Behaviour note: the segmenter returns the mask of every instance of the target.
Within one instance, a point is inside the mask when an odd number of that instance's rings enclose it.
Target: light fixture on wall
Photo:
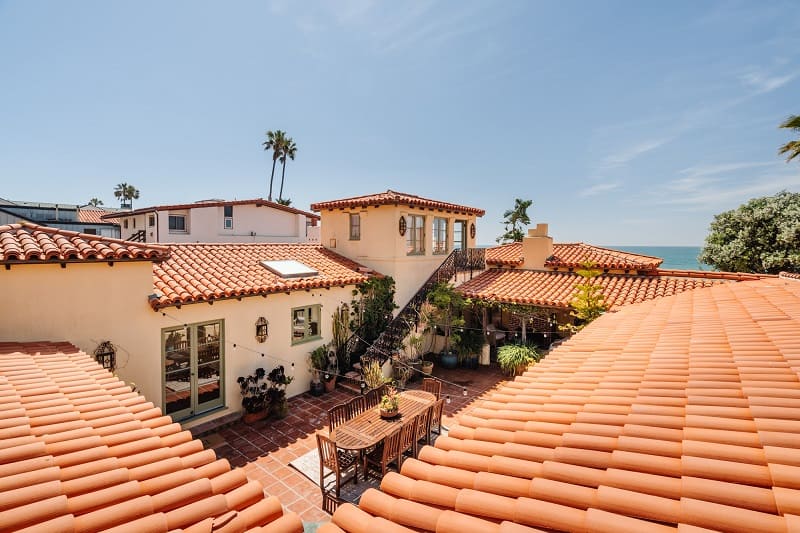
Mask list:
[[[476,233],[476,228],[474,222],[470,224],[470,238],[473,238],[474,240]]]
[[[332,248],[336,248],[337,242],[336,243],[336,238],[331,238],[329,241],[329,247]]]
[[[259,317],[255,324],[256,328],[255,336],[257,341],[261,343],[265,342],[268,336],[268,321],[263,317]]]
[[[400,236],[404,236],[405,235],[407,227],[407,223],[405,217],[401,215],[399,219],[398,227]]]
[[[115,369],[115,361],[116,349],[110,341],[102,341],[94,351],[94,355],[97,362],[101,364],[103,368],[112,371]]]

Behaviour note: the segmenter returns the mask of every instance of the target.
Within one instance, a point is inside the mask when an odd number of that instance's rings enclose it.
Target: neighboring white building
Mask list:
[[[147,207],[113,215],[120,221],[122,239],[138,242],[164,242],[177,243],[224,242],[319,242],[319,215],[262,199],[228,201],[220,200],[206,200],[193,203]]]
[[[74,204],[14,201],[0,198],[0,225],[26,222],[89,234],[98,235],[114,238],[120,238],[120,226],[116,217],[121,210],[115,208],[110,209],[85,205],[81,206]]]

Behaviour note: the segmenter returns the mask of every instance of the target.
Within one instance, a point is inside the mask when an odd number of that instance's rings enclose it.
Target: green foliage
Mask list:
[[[345,368],[349,368],[350,360],[350,355],[345,348],[349,334],[348,328],[349,324],[349,315],[350,313],[348,305],[343,303],[336,309],[332,315],[332,334],[331,347],[340,359],[340,365]]]
[[[780,154],[787,154],[787,162],[791,161],[793,158],[800,156],[800,140],[794,140],[786,143],[785,145],[781,146],[778,152]],[[784,128],[792,130],[796,134],[800,134],[800,116],[791,115],[780,126],[780,128]]]
[[[517,197],[513,208],[504,212],[504,217],[505,233],[496,239],[498,243],[521,242],[524,236],[523,228],[530,223],[530,219],[527,213],[527,209],[532,206],[532,200],[523,200]]]
[[[287,158],[293,160],[295,159],[297,148],[296,144],[291,137],[286,137],[281,148],[280,160],[282,164],[281,184],[280,186],[278,203],[288,206],[292,201],[289,199],[283,199],[283,192],[285,173]]]
[[[327,350],[327,344],[322,344],[310,352],[309,353],[309,364],[312,370],[315,371],[318,379],[318,372],[326,370],[328,363]]]
[[[94,197],[89,200],[89,201],[87,205],[91,205],[95,207],[101,206],[104,205],[102,200],[99,199],[95,197]]]
[[[602,273],[596,269],[594,263],[590,261],[586,261],[580,264],[582,268],[576,271],[579,276],[583,278],[583,282],[576,285],[574,294],[570,304],[572,310],[570,314],[578,320],[578,325],[564,325],[559,329],[570,331],[574,333],[582,329],[605,312],[606,307],[603,301],[604,297],[600,286],[591,281]]]
[[[290,206],[292,202],[293,201],[289,198],[283,199],[285,198],[278,198],[276,201],[278,204],[286,206]]]
[[[541,356],[534,347],[521,344],[508,344],[498,348],[497,357],[498,364],[504,372],[512,376],[519,375],[533,363],[539,361]]]
[[[477,329],[469,328],[460,332],[458,342],[454,343],[456,352],[462,356],[474,355],[480,353],[484,344],[484,337],[483,332]]]
[[[450,342],[459,342],[460,335],[453,329],[464,325],[464,320],[461,316],[461,312],[465,305],[465,300],[461,293],[455,290],[454,286],[446,282],[441,282],[436,284],[432,290],[427,294],[427,301],[430,305],[429,310],[430,315],[426,318],[426,322],[432,323],[442,329],[445,339],[445,343],[444,352],[449,352],[450,346]]]
[[[124,182],[119,184],[115,187],[114,194],[116,198],[120,199],[122,204],[132,208],[132,200],[140,198],[140,191],[135,187]]]
[[[367,359],[369,360],[362,359],[362,372],[363,378],[369,390],[376,388],[384,384],[385,381],[381,364],[378,360],[372,359]]]
[[[753,199],[734,210],[724,212],[715,216],[699,259],[703,262],[725,271],[749,272],[775,274],[781,271],[800,272],[800,194],[783,191],[774,196],[762,197]]]
[[[256,368],[253,374],[245,377],[241,376],[236,379],[240,387],[240,392],[242,396],[242,406],[247,413],[257,413],[265,410],[268,406],[268,385],[264,380],[266,373],[263,368]]]
[[[350,330],[356,332],[361,328],[361,337],[369,344],[375,341],[392,320],[392,313],[397,307],[394,302],[395,288],[395,282],[391,276],[375,277],[359,284],[353,292],[354,298],[351,303],[351,313]]]
[[[278,160],[283,153],[284,148],[287,139],[286,132],[279,130],[272,131],[271,130],[266,132],[267,140],[262,143],[264,150],[268,151],[272,150],[272,169],[269,189],[268,200],[272,201],[272,193],[275,167]]]

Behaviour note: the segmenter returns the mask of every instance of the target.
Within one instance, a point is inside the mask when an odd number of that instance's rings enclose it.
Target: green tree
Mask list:
[[[124,182],[117,185],[114,191],[114,196],[121,200],[121,207],[128,207],[132,209],[132,200],[140,198],[140,191],[135,187]]]
[[[788,142],[779,149],[779,154],[787,154],[787,162],[791,161],[794,158],[800,156],[800,140],[796,140]],[[795,134],[800,134],[800,116],[792,115],[787,118],[780,126],[780,128],[786,128],[792,130]]]
[[[281,184],[279,194],[279,203],[283,198],[283,193],[285,170],[287,158],[294,160],[297,152],[297,146],[291,137],[287,137],[283,146],[280,158],[282,165]]]
[[[103,205],[103,201],[97,198],[93,197],[88,201],[87,205],[90,205],[96,207],[101,206]]]
[[[427,301],[431,306],[431,316],[426,318],[426,322],[430,323],[442,329],[445,339],[444,353],[449,353],[451,339],[456,344],[460,341],[460,337],[456,329],[464,326],[465,322],[462,316],[462,311],[466,303],[462,294],[456,290],[454,286],[446,282],[439,282],[429,292],[427,296]]]
[[[600,270],[596,269],[596,265],[590,261],[584,261],[576,272],[582,279],[582,282],[577,284],[570,305],[572,309],[570,315],[577,319],[575,325],[569,324],[561,326],[560,329],[574,333],[582,329],[605,312],[607,308],[603,301],[604,299],[601,287],[592,280],[602,274]]]
[[[381,334],[391,321],[393,312],[397,307],[394,301],[395,289],[395,281],[391,276],[380,277],[374,277],[357,285],[353,292],[353,299],[351,303],[351,320],[350,325],[351,331],[355,332],[361,329],[360,337],[370,345]]]
[[[532,206],[532,200],[523,200],[517,197],[513,208],[504,212],[504,217],[505,233],[496,239],[497,243],[521,242],[524,236],[523,228],[530,223],[530,219],[527,213],[527,209]]]
[[[276,203],[282,205],[286,206],[290,206],[292,202],[293,201],[289,198],[280,198],[276,200]]]
[[[775,274],[781,271],[800,272],[800,194],[783,191],[773,196],[755,198],[735,209],[716,215],[710,226],[710,230],[699,258],[703,262],[725,271],[749,272]]]
[[[269,187],[268,200],[272,201],[272,193],[275,168],[277,162],[283,152],[286,140],[286,135],[284,131],[280,130],[271,131],[266,132],[267,140],[262,143],[264,150],[268,151],[272,150],[272,159],[273,161]]]

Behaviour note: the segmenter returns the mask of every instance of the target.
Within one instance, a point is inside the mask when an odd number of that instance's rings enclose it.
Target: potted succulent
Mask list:
[[[399,400],[397,390],[393,385],[388,385],[386,389],[386,393],[383,395],[379,404],[380,416],[384,418],[393,418],[399,414]]]
[[[511,376],[516,376],[521,374],[532,364],[539,361],[541,356],[534,347],[521,344],[509,344],[499,348],[497,354],[497,360],[499,365],[503,371]]]
[[[242,397],[242,406],[244,410],[243,421],[248,424],[253,423],[266,417],[269,413],[269,397],[268,386],[264,379],[266,374],[264,368],[257,368],[252,375],[237,378],[237,383],[239,384]]]
[[[322,373],[324,372],[327,367],[328,360],[327,357],[327,348],[324,344],[317,347],[309,353],[309,366],[311,374],[311,378],[310,391],[313,396],[321,396],[325,390],[325,386],[321,380]]]
[[[284,418],[288,413],[288,402],[286,396],[286,388],[293,380],[293,376],[287,376],[282,365],[273,369],[266,378],[269,383],[267,390],[267,395],[269,399],[269,404],[270,412],[277,418]]]

